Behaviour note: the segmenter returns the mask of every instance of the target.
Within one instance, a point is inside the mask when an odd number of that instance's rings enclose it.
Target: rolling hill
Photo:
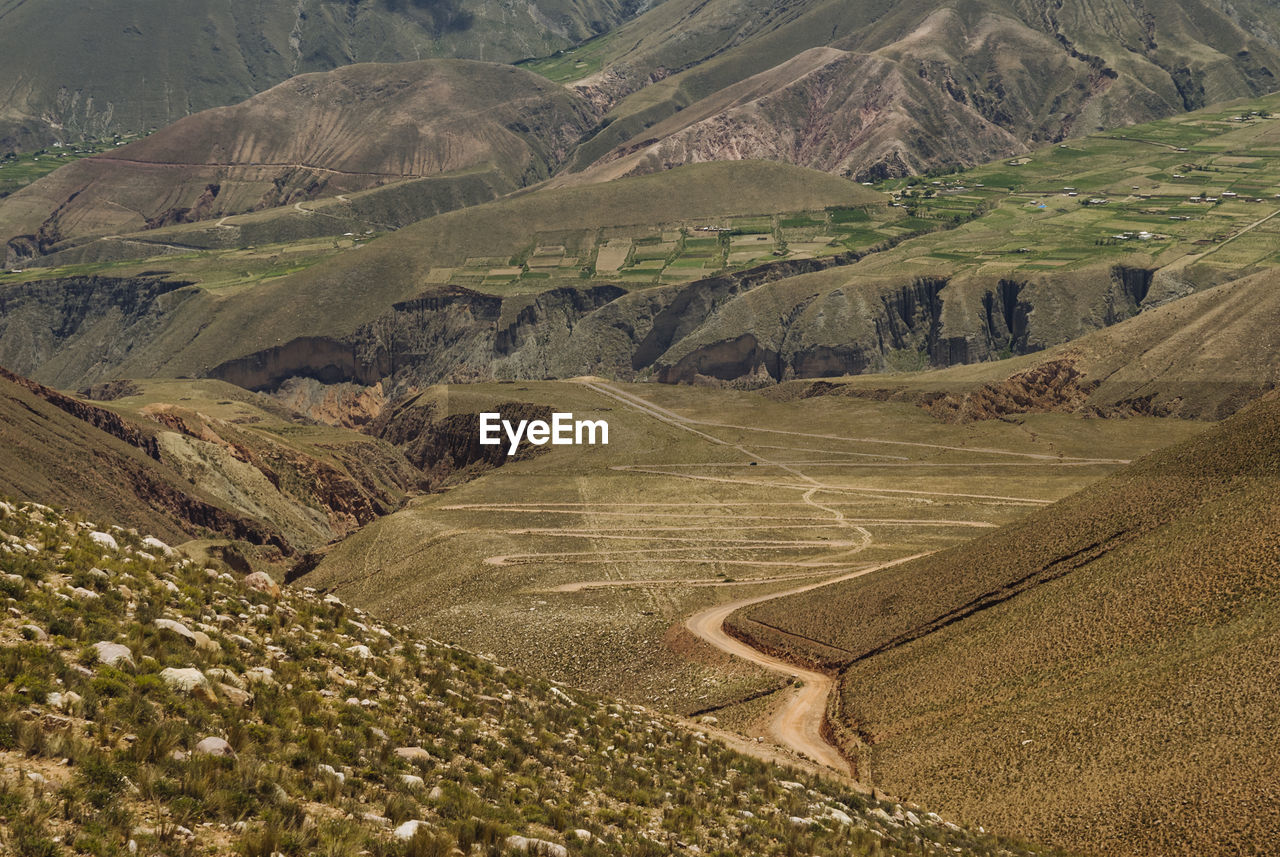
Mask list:
[[[1280,499],[1280,400],[1273,394],[1191,440],[1157,452],[1068,498],[988,535],[879,574],[770,603],[734,617],[736,633],[839,670],[841,689],[831,711],[837,733],[880,786],[996,819],[1001,825],[1094,853],[1154,854],[1266,850],[1279,822],[1271,795],[1278,758],[1274,706],[1280,577],[1275,550]],[[1180,798],[1188,786],[1201,792],[1194,802]]]
[[[782,5],[760,0],[668,1],[601,37],[532,66],[556,80],[571,82],[609,111],[610,124],[578,150],[575,166],[619,174],[657,169],[698,160],[767,157],[866,179],[919,173],[944,165],[971,164],[1024,151],[1028,145],[1149,120],[1235,97],[1265,93],[1276,88],[1280,57],[1274,45],[1279,21],[1270,5],[1258,2],[1224,6],[1203,0],[1024,4],[993,0],[848,4],[834,0],[812,0]]]
[[[0,152],[45,145],[52,141],[148,132],[209,108],[237,103],[298,74],[328,71],[352,63],[393,62],[449,57],[505,62],[549,53],[611,28],[634,11],[629,3],[610,0],[539,0],[516,11],[494,0],[303,0],[294,4],[192,1],[177,15],[169,4],[155,0],[85,4],[61,0],[5,0],[0,3],[0,77],[9,82],[0,98]]]
[[[461,201],[482,201],[547,176],[594,119],[585,102],[545,79],[509,66],[458,60],[427,60],[422,62],[348,66],[332,72],[301,75],[238,105],[200,112],[141,140],[97,156],[76,161],[0,201],[0,232],[8,243],[8,256],[17,261],[57,249],[59,243],[87,236],[136,231],[281,206],[293,206],[318,197],[340,195],[406,179],[482,175],[472,200],[464,188]]]

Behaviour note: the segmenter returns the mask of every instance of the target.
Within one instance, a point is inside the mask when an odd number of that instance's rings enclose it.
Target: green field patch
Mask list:
[[[828,210],[832,224],[838,224],[868,222],[872,219],[866,208],[858,207],[833,207]]]

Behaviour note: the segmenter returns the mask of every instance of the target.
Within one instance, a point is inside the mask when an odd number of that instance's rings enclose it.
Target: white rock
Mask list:
[[[241,582],[246,589],[263,593],[273,598],[279,598],[281,594],[280,588],[272,578],[264,572],[258,571],[247,575]]]
[[[148,536],[142,539],[142,544],[147,547],[160,552],[167,557],[174,557],[178,552],[165,543],[152,536]]]
[[[35,785],[42,787],[47,784],[46,778],[41,774],[37,772],[30,772],[26,775],[28,780]]]
[[[115,551],[120,550],[114,537],[104,532],[94,531],[89,533],[90,539],[97,544],[105,548]]]
[[[93,645],[100,663],[110,666],[126,665],[133,668],[135,665],[130,648],[122,644],[105,641],[100,641]]]
[[[846,813],[838,809],[832,808],[828,808],[827,812],[827,816],[843,825],[850,826],[853,824],[853,818]]]
[[[318,771],[322,774],[326,775],[336,780],[340,784],[345,784],[345,773],[338,771],[328,764],[320,764],[318,767]]]
[[[536,855],[540,857],[568,857],[568,850],[565,846],[540,839],[515,835],[507,836],[505,843],[507,848],[512,851]]]
[[[427,825],[425,821],[417,820],[410,820],[403,823],[394,829],[393,835],[396,839],[404,841],[412,839],[419,827]]]
[[[410,774],[401,774],[400,779],[403,784],[412,789],[416,789],[423,788],[425,784],[423,778],[419,776]]]
[[[394,754],[400,758],[411,762],[424,761],[430,761],[432,758],[431,754],[423,748],[418,746],[402,747],[394,749]]]
[[[195,745],[194,752],[209,755],[224,757],[235,757],[234,751],[226,740],[218,737],[211,736],[203,739]]]
[[[32,624],[24,624],[20,629],[25,635],[37,641],[43,641],[48,639],[48,635],[43,629],[36,625]]]
[[[166,668],[160,672],[161,679],[171,687],[186,692],[190,692],[198,688],[209,688],[209,681],[198,668]]]
[[[81,600],[92,601],[99,600],[100,596],[97,592],[81,587],[76,587],[71,590],[72,595],[76,598]]]
[[[363,659],[368,659],[373,657],[371,650],[365,645],[360,644],[349,647],[345,651]]]
[[[360,817],[366,822],[380,827],[387,828],[391,827],[391,823],[390,819],[373,812],[363,812]]]
[[[172,633],[195,645],[197,641],[195,634],[185,625],[181,623],[170,619],[161,618],[154,620],[153,625],[158,629]]]
[[[250,684],[260,684],[271,685],[275,684],[274,671],[268,667],[261,666],[249,669],[245,674],[245,680]]]

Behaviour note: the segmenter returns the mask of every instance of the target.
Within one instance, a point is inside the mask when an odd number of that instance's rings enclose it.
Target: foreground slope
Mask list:
[[[494,0],[300,0],[294,3],[217,2],[194,0],[177,12],[170,4],[156,0],[86,4],[65,0],[5,0],[0,3],[0,77],[9,82],[0,98],[0,151],[46,145],[49,141],[153,130],[205,109],[236,103],[297,74],[324,71],[359,62],[399,62],[435,57],[455,57],[502,62],[549,53],[618,23],[631,13],[632,4],[610,0],[537,0],[516,11]]]
[[[44,505],[0,503],[0,592],[10,609],[0,621],[0,753],[4,848],[22,854],[88,853],[111,855],[164,853],[215,854],[444,855],[479,847],[489,854],[666,854],[676,847],[719,855],[754,854],[1030,854],[1026,846],[960,827],[916,808],[865,798],[845,785],[766,765],[642,708],[620,705],[515,673],[457,649],[381,625],[332,597],[280,591],[264,574],[245,578],[180,557],[160,541],[58,514]]]
[[[14,258],[43,253],[69,238],[138,230],[235,214],[356,191],[397,180],[473,172],[490,173],[491,192],[504,193],[548,174],[594,120],[584,101],[540,77],[508,66],[457,60],[435,60],[401,64],[361,64],[326,73],[301,75],[235,106],[200,112],[139,141],[66,166],[0,202],[0,230]]]
[[[987,536],[875,576],[751,610],[734,620],[737,633],[841,671],[841,689],[831,711],[839,733],[881,787],[945,804],[1023,832],[1094,852],[1145,854],[1266,851],[1280,822],[1272,787],[1279,770],[1274,696],[1280,640],[1280,569],[1274,547],[1280,537],[1280,399],[1272,395],[1194,439],[1151,455],[1083,491]],[[1195,801],[1183,800],[1187,788],[1200,791]]]

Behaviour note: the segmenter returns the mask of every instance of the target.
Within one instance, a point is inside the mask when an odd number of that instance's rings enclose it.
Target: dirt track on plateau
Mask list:
[[[773,599],[803,592],[870,573],[926,555],[922,553],[875,565],[780,592],[756,596],[714,606],[693,615],[684,624],[690,632],[718,649],[774,672],[795,677],[799,683],[785,703],[776,711],[769,728],[770,737],[778,743],[788,747],[817,762],[845,774],[851,773],[848,761],[823,737],[822,730],[828,697],[834,687],[834,679],[823,673],[800,667],[760,651],[726,633],[724,627],[725,620],[737,610]]]
[[[618,587],[657,588],[672,586],[719,587],[797,583],[789,588],[716,605],[686,618],[686,630],[717,649],[771,671],[798,679],[769,722],[768,737],[812,763],[849,776],[849,762],[822,736],[827,700],[835,680],[756,649],[724,632],[724,622],[736,610],[864,575],[926,555],[922,553],[877,563],[858,562],[858,555],[873,545],[872,526],[991,528],[992,521],[921,517],[851,517],[842,508],[875,498],[922,508],[960,501],[986,506],[1041,506],[1051,502],[1043,498],[843,484],[832,479],[831,469],[902,467],[962,468],[963,463],[912,461],[893,452],[961,452],[996,458],[974,464],[984,467],[1055,467],[1127,463],[1118,459],[1076,458],[1017,450],[965,447],[872,437],[852,437],[743,426],[691,419],[598,379],[581,379],[580,383],[600,396],[693,436],[714,447],[736,451],[743,460],[616,466],[612,470],[716,484],[768,489],[774,497],[757,502],[622,503],[606,508],[580,503],[520,503],[460,504],[442,509],[482,511],[503,515],[563,515],[581,519],[589,509],[592,522],[580,520],[566,526],[529,526],[501,530],[503,534],[589,541],[590,549],[533,551],[489,556],[484,562],[493,567],[548,563],[615,568],[638,560],[661,561],[663,568],[739,567],[761,569],[762,575],[723,579],[690,577],[584,579],[538,591],[549,594]],[[833,538],[785,538],[776,529],[833,530]],[[781,458],[773,451],[823,453],[823,460]],[[827,469],[822,480],[804,471],[809,466]],[[728,440],[718,436],[727,430],[749,439]],[[740,515],[724,506],[752,505]]]

